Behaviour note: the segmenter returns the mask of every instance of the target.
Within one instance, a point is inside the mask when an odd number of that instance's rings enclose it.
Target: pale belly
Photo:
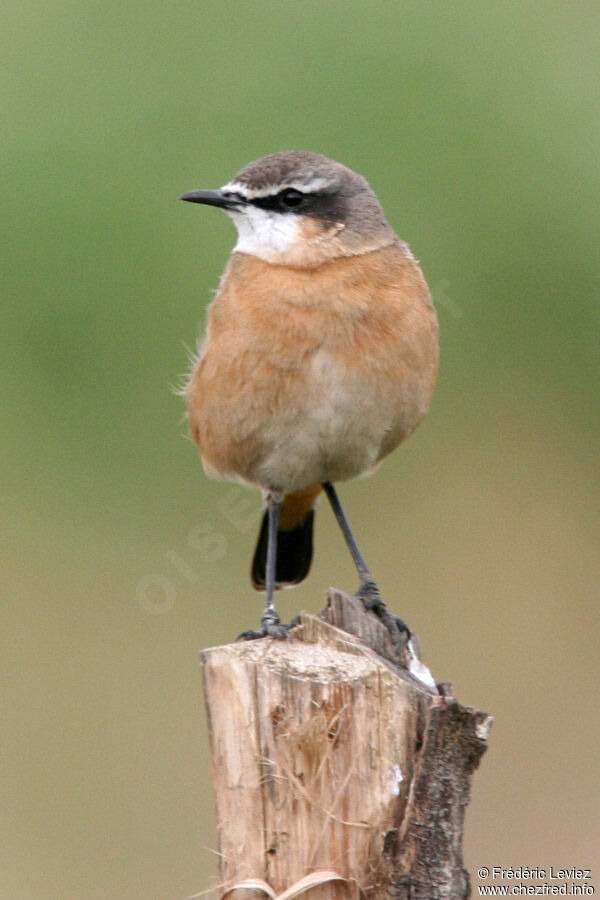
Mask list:
[[[413,430],[425,415],[430,396],[424,397],[421,384],[402,384],[381,372],[377,374],[346,370],[335,363],[334,358],[321,350],[314,356],[302,396],[294,399],[292,416],[287,415],[285,424],[274,420],[265,429],[264,454],[253,473],[253,480],[261,485],[288,492],[328,481],[348,480],[370,472],[380,460],[383,447],[387,453]]]

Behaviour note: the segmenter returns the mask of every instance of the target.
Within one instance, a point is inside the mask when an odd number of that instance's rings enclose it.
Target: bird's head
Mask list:
[[[372,189],[362,176],[335,161],[315,153],[293,151],[273,154],[248,164],[227,184],[218,190],[199,190],[184,194],[180,199],[222,208],[232,219],[239,233],[235,251],[256,256],[272,264],[311,268],[338,257],[360,255],[393,243],[396,238]]]

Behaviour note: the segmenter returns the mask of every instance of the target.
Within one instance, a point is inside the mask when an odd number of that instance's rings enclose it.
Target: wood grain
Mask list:
[[[298,886],[300,893],[314,900],[363,896],[370,898],[462,898],[468,896],[468,877],[462,865],[462,829],[472,773],[484,750],[491,717],[460,706],[452,697],[427,688],[393,661],[386,631],[373,614],[364,612],[353,598],[333,590],[327,594],[327,607],[319,617],[305,614],[290,640],[263,639],[208,649],[201,654],[209,722],[222,885],[224,893],[250,878],[265,881],[276,897],[311,873],[332,872],[340,879]],[[233,890],[235,899],[265,895],[257,886]],[[355,629],[357,634],[348,633],[333,622]]]

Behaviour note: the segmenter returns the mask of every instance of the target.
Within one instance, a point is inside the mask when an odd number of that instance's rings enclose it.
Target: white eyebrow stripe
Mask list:
[[[332,186],[331,180],[320,177],[316,177],[311,180],[304,182],[297,180],[283,181],[277,185],[272,185],[255,188],[249,185],[234,181],[228,183],[221,188],[222,191],[228,191],[239,194],[247,200],[261,199],[266,197],[275,196],[282,190],[287,189],[294,189],[304,193],[313,193]]]

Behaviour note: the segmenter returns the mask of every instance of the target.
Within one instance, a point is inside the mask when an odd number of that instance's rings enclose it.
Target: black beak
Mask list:
[[[227,209],[242,205],[244,201],[240,196],[227,191],[215,190],[196,190],[182,195],[180,199],[186,201],[208,205]]]

